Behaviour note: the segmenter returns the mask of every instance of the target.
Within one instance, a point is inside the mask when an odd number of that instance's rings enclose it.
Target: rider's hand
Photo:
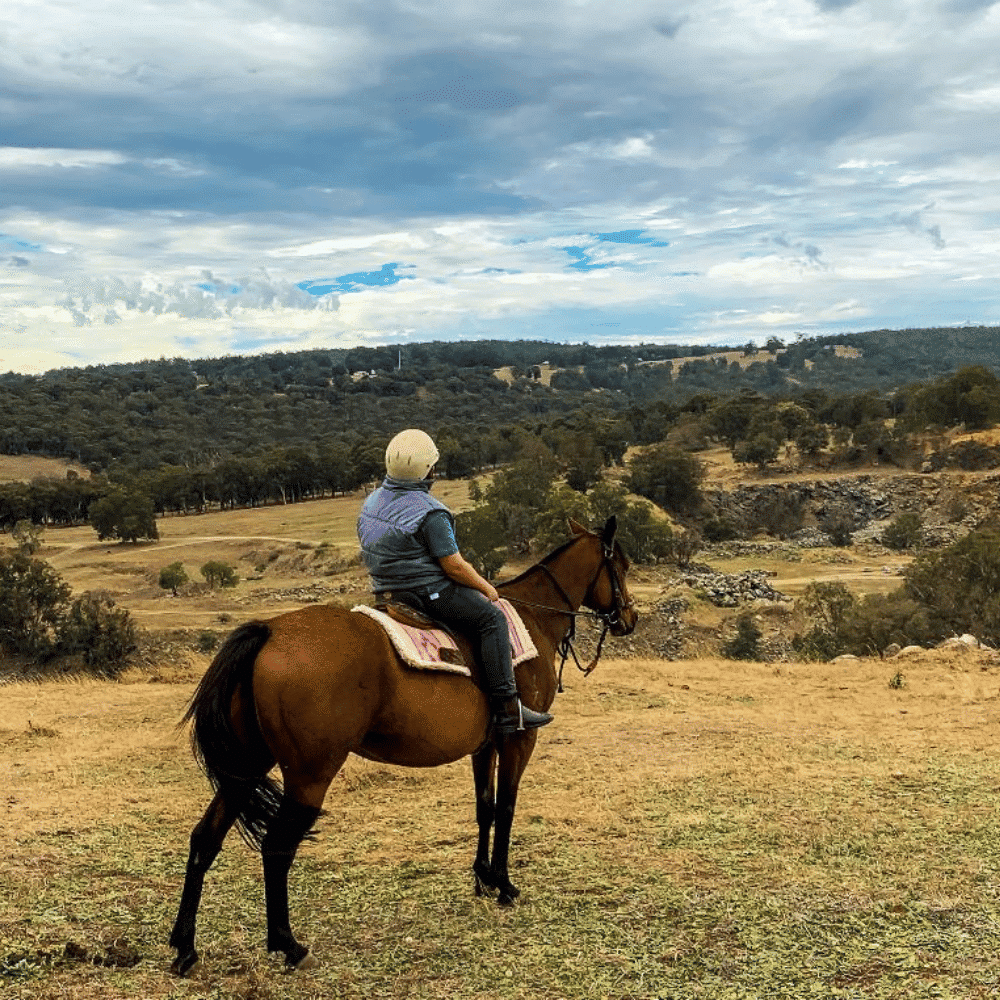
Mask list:
[[[500,595],[495,587],[488,583],[486,583],[486,587],[483,591],[484,595],[492,602],[496,602],[500,599]]]

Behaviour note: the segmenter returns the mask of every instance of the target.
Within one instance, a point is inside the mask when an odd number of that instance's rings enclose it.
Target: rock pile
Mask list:
[[[787,596],[774,589],[768,582],[768,578],[778,575],[774,571],[749,570],[734,574],[726,574],[712,571],[706,572],[688,572],[680,576],[680,582],[694,589],[701,590],[714,605],[721,607],[736,607],[743,603],[759,600],[778,602],[791,600]]]

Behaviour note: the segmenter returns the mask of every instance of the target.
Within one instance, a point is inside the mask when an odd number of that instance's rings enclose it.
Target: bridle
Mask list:
[[[612,606],[610,611],[599,611],[588,608],[575,609],[572,601],[565,589],[545,563],[538,563],[533,568],[542,571],[553,585],[567,607],[563,608],[544,605],[518,598],[507,598],[511,603],[559,614],[570,617],[570,627],[556,650],[561,656],[557,678],[559,692],[563,691],[562,676],[567,657],[572,656],[578,670],[587,676],[596,668],[602,652],[603,645],[609,630],[623,623],[621,614],[635,606],[634,599],[622,600],[622,588],[614,563],[614,548],[602,541],[602,561],[584,596],[584,603],[594,600],[593,593],[603,569],[607,571],[612,595]],[[585,668],[581,663],[573,645],[577,617],[597,619],[603,626],[594,657]]]

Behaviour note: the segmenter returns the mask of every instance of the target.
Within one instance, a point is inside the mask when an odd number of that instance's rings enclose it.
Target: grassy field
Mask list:
[[[180,889],[189,831],[207,801],[207,788],[176,725],[192,683],[67,681],[5,686],[0,717],[5,820],[0,838],[0,995],[11,1000],[154,998],[570,998],[989,997],[1000,987],[1000,761],[996,758],[998,669],[975,654],[941,650],[904,661],[900,689],[888,685],[900,663],[766,665],[718,661],[608,661],[587,681],[573,676],[522,784],[512,858],[523,901],[506,911],[472,893],[474,813],[468,764],[411,772],[352,759],[330,791],[318,841],[304,848],[293,872],[293,923],[323,962],[314,972],[290,975],[264,953],[260,860],[233,835],[209,879],[200,924],[201,965],[187,981],[170,977],[167,939]]]
[[[323,962],[317,971],[289,976],[264,951],[260,861],[234,834],[209,877],[198,936],[203,963],[186,981],[170,977],[167,939],[180,893],[190,831],[208,800],[208,788],[176,723],[209,658],[182,643],[159,665],[131,668],[118,683],[77,679],[0,686],[0,809],[0,999],[5,1000],[259,1000],[331,998],[607,998],[613,1000],[838,997],[992,997],[1000,991],[1000,764],[996,755],[1000,667],[983,653],[939,649],[905,659],[844,664],[734,663],[714,658],[721,627],[737,612],[694,601],[690,613],[704,636],[704,659],[607,661],[586,681],[573,671],[522,785],[512,853],[514,879],[524,894],[510,911],[473,896],[474,807],[469,763],[412,772],[351,759],[331,790],[317,841],[304,847],[292,875],[293,924]],[[90,527],[47,531],[41,553],[76,590],[106,590],[148,630],[206,629],[220,635],[240,621],[326,600],[350,604],[367,598],[366,576],[356,561],[355,519],[360,496],[159,520],[160,542],[136,545],[101,544]],[[857,546],[749,556],[717,563],[720,570],[770,569],[776,588],[795,597],[813,580],[843,580],[855,593],[891,590],[909,557]],[[157,585],[159,568],[180,560],[194,582],[209,559],[230,562],[242,577],[237,588],[214,593],[198,584],[176,599]],[[628,580],[641,612],[647,614],[672,588],[669,567],[635,567]],[[466,482],[440,482],[434,492],[456,510],[468,503]],[[712,454],[713,479],[750,478],[720,451]],[[787,604],[761,610],[762,619],[788,618]]]

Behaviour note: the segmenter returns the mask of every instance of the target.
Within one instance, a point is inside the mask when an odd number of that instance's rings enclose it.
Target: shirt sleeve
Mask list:
[[[455,537],[451,520],[445,511],[434,510],[424,520],[420,529],[421,535],[432,557],[438,559],[458,553],[459,549]]]

